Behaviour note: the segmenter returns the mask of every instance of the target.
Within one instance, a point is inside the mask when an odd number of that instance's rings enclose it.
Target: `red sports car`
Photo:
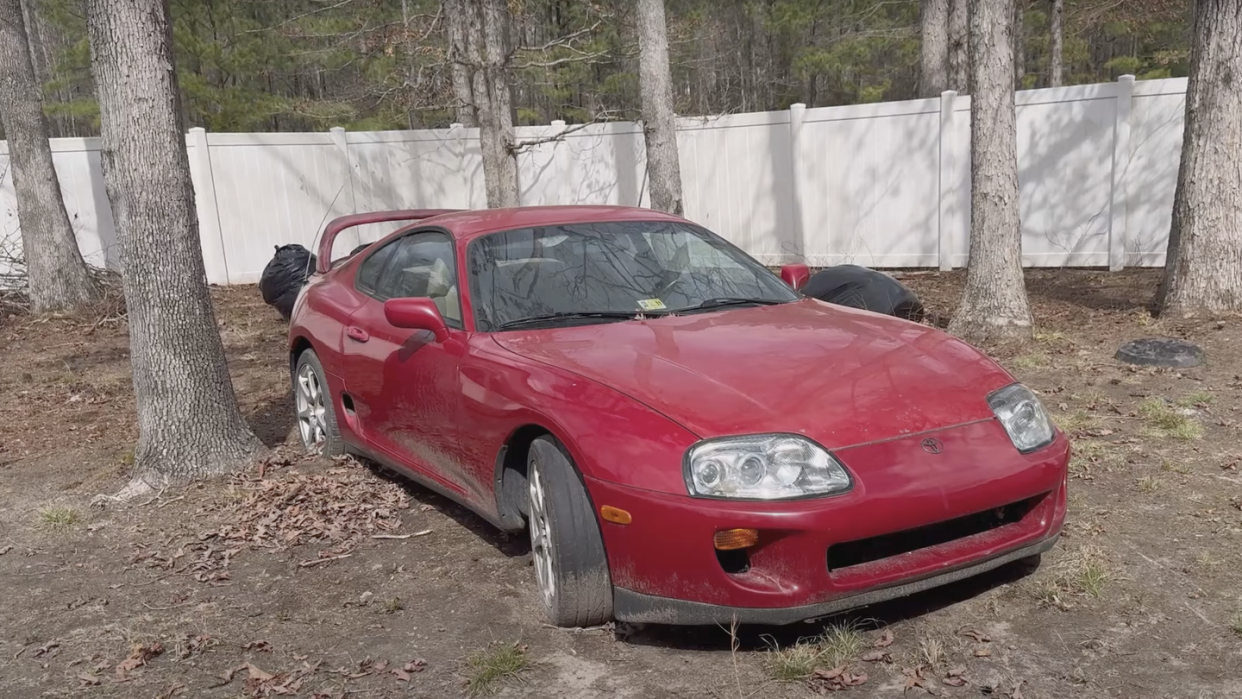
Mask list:
[[[359,453],[461,503],[503,530],[529,530],[538,596],[552,624],[585,626],[615,620],[679,624],[784,623],[817,618],[964,578],[1019,559],[1035,559],[1057,541],[1065,514],[1069,445],[1035,395],[982,353],[942,331],[901,319],[819,302],[795,291],[806,267],[784,267],[779,277],[720,237],[682,218],[640,208],[575,206],[473,211],[401,211],[354,215],[332,221],[322,236],[315,268],[290,318],[290,361],[301,439],[314,453]],[[345,228],[383,220],[412,223],[342,260],[331,260],[334,239]]]

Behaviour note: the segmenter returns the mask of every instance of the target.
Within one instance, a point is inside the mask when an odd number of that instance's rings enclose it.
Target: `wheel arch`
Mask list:
[[[557,442],[585,489],[586,483],[578,460],[573,455],[574,449],[558,431],[540,422],[528,422],[514,429],[497,453],[494,468],[494,488],[498,517],[506,529],[516,531],[524,528],[527,514],[527,463],[530,447],[535,440],[541,437],[550,437]],[[588,488],[587,497],[594,504]]]

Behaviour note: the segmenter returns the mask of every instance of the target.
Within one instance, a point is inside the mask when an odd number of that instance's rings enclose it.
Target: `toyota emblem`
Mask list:
[[[921,446],[924,451],[930,454],[940,454],[943,450],[943,445],[941,441],[937,439],[928,437],[921,441]]]

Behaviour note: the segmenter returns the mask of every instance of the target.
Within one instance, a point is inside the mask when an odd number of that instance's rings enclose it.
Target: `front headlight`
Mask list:
[[[1022,453],[1028,453],[1048,445],[1055,439],[1055,432],[1052,422],[1037,396],[1029,389],[1020,384],[1012,384],[996,391],[989,395],[987,400],[994,413],[1004,427],[1015,447]]]
[[[687,453],[684,466],[686,483],[690,494],[698,497],[772,500],[830,494],[849,490],[852,481],[841,464],[824,449],[808,439],[795,435],[773,434],[708,440],[695,445]]]

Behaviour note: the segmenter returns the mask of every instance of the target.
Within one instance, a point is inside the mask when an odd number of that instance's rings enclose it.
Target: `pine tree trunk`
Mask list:
[[[1013,0],[972,0],[970,19],[971,88],[971,239],[967,286],[948,331],[976,343],[1030,336],[1032,321],[1025,290],[1021,254],[1014,92],[1012,88],[1013,68]]]
[[[88,31],[100,110],[103,167],[106,189],[116,222],[128,315],[133,379],[138,413],[139,439],[135,454],[135,481],[152,485],[166,479],[176,482],[226,472],[242,465],[262,448],[238,409],[207,286],[174,66],[167,0],[87,0]]]
[[[42,94],[30,53],[22,7],[19,0],[0,0],[0,119],[8,142],[10,163],[16,196],[30,301],[33,310],[38,313],[81,306],[98,298],[99,291],[86,266],[67,215],[50,148],[48,124],[42,109]]]
[[[1063,85],[1063,76],[1064,0],[1051,0],[1049,78],[1049,87],[1059,87]]]
[[[636,9],[640,51],[640,86],[647,159],[648,181],[652,208],[680,216],[683,212],[683,202],[668,46],[664,0],[638,0]]]
[[[450,62],[453,88],[454,92],[456,121],[468,128],[477,128],[478,124],[474,112],[475,103],[471,77],[472,71],[469,64],[471,54],[468,34],[469,14],[474,10],[469,5],[467,0],[443,0],[442,7],[446,16],[449,41],[448,57]]]
[[[1026,0],[1016,0],[1014,11],[1014,45],[1015,83],[1016,89],[1022,89],[1026,73],[1025,62],[1025,12]]]
[[[950,0],[949,31],[949,89],[954,90],[961,94],[967,94],[970,88],[969,3],[973,0]]]
[[[460,24],[454,31],[460,40],[460,56],[453,64],[463,67],[469,86],[469,118],[464,124],[477,124],[480,134],[487,203],[491,209],[519,206],[518,172],[516,159],[511,78],[509,68],[509,35],[511,18],[505,0],[454,0],[450,3],[456,16],[451,21]],[[465,85],[458,85],[458,75],[454,72],[454,82],[459,102],[465,103]]]
[[[920,72],[919,95],[926,98],[937,97],[943,92],[949,89],[950,42],[949,33],[949,21],[951,0],[922,0],[920,7]]]
[[[1176,317],[1190,317],[1242,311],[1242,170],[1237,163],[1242,149],[1242,6],[1234,0],[1200,0],[1196,3],[1191,64],[1186,100],[1184,138],[1164,275],[1156,298],[1163,314]]]

